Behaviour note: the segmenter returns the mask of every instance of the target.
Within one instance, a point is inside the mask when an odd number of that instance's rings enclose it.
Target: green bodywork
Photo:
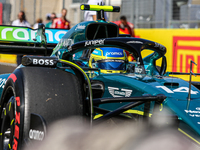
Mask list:
[[[199,119],[200,115],[200,90],[193,86],[191,88],[191,99],[189,102],[188,99],[189,83],[181,79],[167,76],[164,75],[164,71],[160,73],[156,68],[156,61],[160,58],[165,59],[164,52],[159,53],[166,48],[156,42],[154,46],[159,48],[159,50],[152,50],[155,52],[142,59],[143,63],[139,60],[145,70],[145,75],[143,71],[143,73],[135,73],[113,74],[104,74],[100,73],[91,79],[91,81],[99,81],[103,83],[105,88],[102,98],[116,96],[125,97],[127,92],[123,92],[122,89],[132,90],[130,97],[141,96],[147,94],[153,95],[162,94],[166,95],[167,97],[163,103],[162,110],[169,109],[172,114],[177,116],[180,122],[179,125],[179,130],[180,130],[196,139],[199,139],[200,131],[200,123]],[[71,56],[68,60],[73,61],[72,54],[83,51],[85,49],[84,47],[77,49],[74,51],[70,49],[72,44],[87,40],[86,35],[88,31],[87,26],[92,23],[100,24],[107,23],[107,22],[101,20],[96,22],[84,22],[77,25],[72,28],[62,39],[56,47],[52,55],[53,56],[58,56],[59,58],[63,58],[63,54],[67,53]],[[98,107],[110,110],[114,110],[125,104],[123,103],[112,103],[110,104],[103,104]],[[133,41],[140,41],[144,44],[139,48],[145,47],[145,42],[141,39],[132,38]],[[134,108],[134,110],[143,111],[144,105]],[[103,45],[98,45],[95,47],[102,47],[109,46],[105,44]],[[162,65],[163,65],[166,70],[166,63],[164,60]],[[115,87],[113,96],[111,93],[111,89],[112,91]],[[154,105],[152,103],[151,111],[152,113]],[[77,29],[78,26],[81,29]],[[137,45],[137,43],[134,44]]]

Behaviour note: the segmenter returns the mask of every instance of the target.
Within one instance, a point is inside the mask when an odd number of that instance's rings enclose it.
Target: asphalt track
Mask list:
[[[17,66],[16,64],[2,63],[0,63],[0,74],[10,73],[14,71]]]

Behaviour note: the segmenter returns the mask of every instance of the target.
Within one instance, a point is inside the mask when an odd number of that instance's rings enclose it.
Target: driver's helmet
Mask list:
[[[107,48],[96,48],[92,53],[89,60],[89,67],[94,68],[100,68],[102,73],[124,73],[126,71],[126,67],[127,57],[125,51],[123,49],[117,48],[105,47]]]

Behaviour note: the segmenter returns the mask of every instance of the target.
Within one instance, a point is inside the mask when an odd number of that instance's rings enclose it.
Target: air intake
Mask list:
[[[89,40],[97,39],[106,38],[118,37],[119,36],[119,32],[118,27],[116,24],[108,23],[92,23],[88,25],[86,31],[86,39]]]

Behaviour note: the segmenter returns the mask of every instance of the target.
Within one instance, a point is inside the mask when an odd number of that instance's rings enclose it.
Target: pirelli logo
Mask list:
[[[197,66],[194,65],[192,71],[195,73],[200,73],[200,37],[182,37],[174,36],[173,39],[173,54],[172,65],[173,63],[172,71],[175,72],[185,72],[189,73],[190,67],[190,61],[192,60],[197,63]]]

